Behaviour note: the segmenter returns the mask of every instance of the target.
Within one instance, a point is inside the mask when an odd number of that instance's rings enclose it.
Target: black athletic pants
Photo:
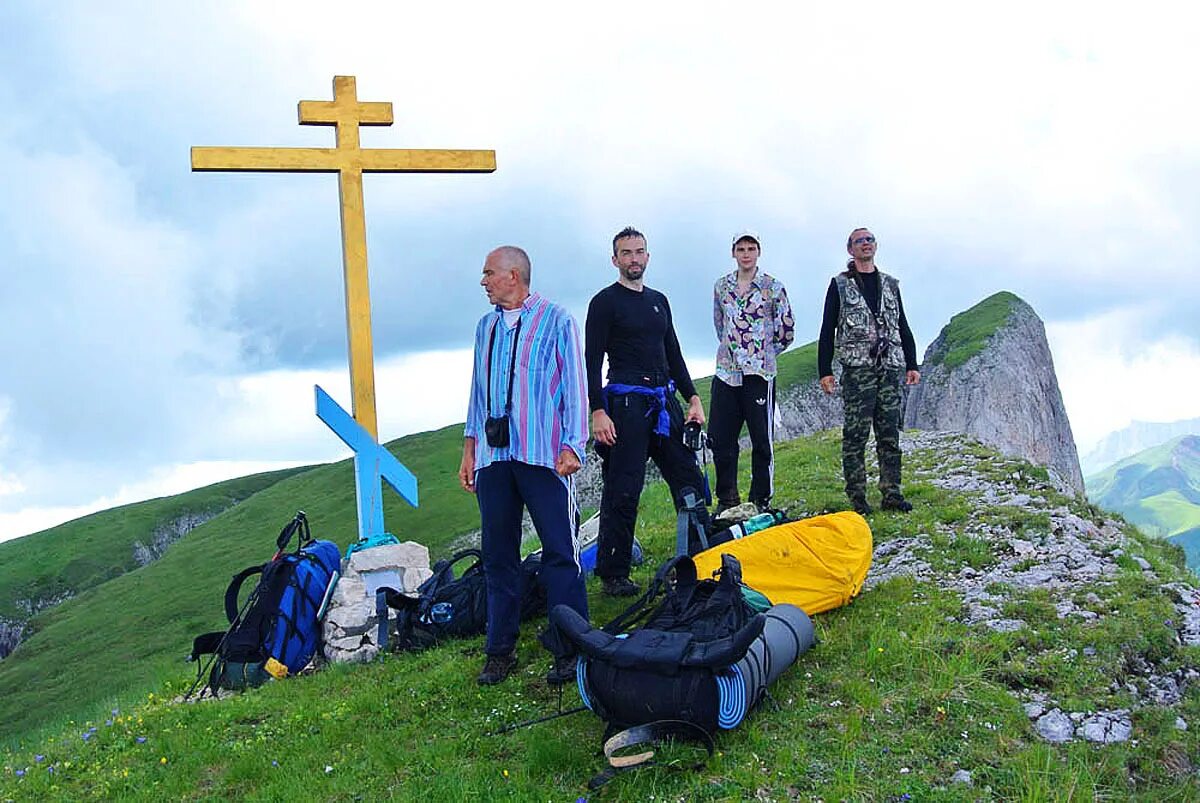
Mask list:
[[[715,495],[720,506],[729,507],[739,504],[741,499],[738,489],[739,436],[744,422],[748,430],[752,444],[752,467],[749,501],[765,507],[773,495],[773,459],[774,381],[755,375],[745,375],[741,387],[731,386],[717,378],[713,377],[708,428],[708,436],[716,473]]]
[[[608,411],[616,430],[616,443],[610,447],[597,443],[596,450],[601,458],[603,483],[597,551],[596,575],[604,579],[628,577],[631,565],[632,547],[640,497],[644,484],[647,458],[653,459],[670,489],[677,510],[682,506],[681,491],[691,487],[699,497],[703,494],[704,482],[696,460],[696,454],[682,443],[683,412],[675,394],[668,396],[667,407],[670,418],[670,436],[654,435],[658,414],[647,415],[653,404],[650,398],[637,394],[609,397]],[[707,509],[701,507],[700,522],[707,532],[709,528]]]

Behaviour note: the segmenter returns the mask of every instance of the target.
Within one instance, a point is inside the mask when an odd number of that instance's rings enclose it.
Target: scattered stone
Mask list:
[[[1135,556],[1131,559],[1144,571],[1152,571],[1153,567],[1147,560],[1140,556]]]
[[[1182,731],[1188,731],[1188,725],[1186,721],[1181,717],[1177,715],[1174,725],[1175,729]]]
[[[1046,741],[1053,743],[1064,743],[1072,740],[1075,731],[1073,723],[1060,709],[1056,708],[1037,719],[1034,728]]]
[[[970,771],[959,769],[951,776],[951,782],[955,784],[963,784],[969,786],[973,786],[973,782]]]
[[[1024,621],[1015,619],[994,619],[983,622],[984,625],[990,629],[997,632],[1014,632],[1026,628],[1027,624]]]
[[[1085,719],[1077,730],[1077,735],[1086,740],[1105,744],[1128,741],[1132,734],[1133,726],[1127,710],[1119,710],[1110,712],[1101,712]]]

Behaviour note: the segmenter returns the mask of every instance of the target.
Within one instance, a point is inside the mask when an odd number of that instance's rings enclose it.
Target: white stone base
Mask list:
[[[343,559],[340,579],[331,598],[323,624],[324,645],[323,650],[326,659],[336,662],[368,662],[380,652],[377,640],[378,620],[375,609],[375,598],[368,598],[363,572],[395,571],[401,580],[401,592],[411,594],[431,575],[428,548],[416,542],[407,542],[400,544],[375,547],[353,553],[349,560]]]

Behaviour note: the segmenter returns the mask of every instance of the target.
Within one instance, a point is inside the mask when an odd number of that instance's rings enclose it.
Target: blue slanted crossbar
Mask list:
[[[382,499],[382,479],[414,507],[418,506],[417,478],[319,386],[315,386],[316,414],[354,453],[355,478],[358,515],[359,541],[347,550],[347,555],[355,551],[375,546],[399,543],[398,539],[386,532],[384,525]]]

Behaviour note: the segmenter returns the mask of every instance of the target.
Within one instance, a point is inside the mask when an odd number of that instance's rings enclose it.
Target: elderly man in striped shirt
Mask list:
[[[483,316],[476,327],[472,381],[459,479],[463,489],[476,494],[482,521],[482,551],[487,584],[488,615],[484,666],[477,681],[484,686],[501,682],[515,669],[520,607],[520,549],[522,510],[527,507],[542,544],[541,578],[546,588],[549,607],[564,603],[588,618],[583,572],[579,563],[578,512],[573,476],[582,466],[588,434],[588,405],[578,324],[563,308],[530,291],[531,262],[524,249],[503,245],[486,256],[481,283],[495,309]],[[575,657],[558,655],[545,679],[552,684],[562,684],[574,679]]]

